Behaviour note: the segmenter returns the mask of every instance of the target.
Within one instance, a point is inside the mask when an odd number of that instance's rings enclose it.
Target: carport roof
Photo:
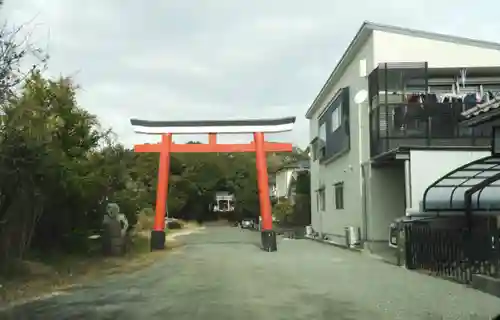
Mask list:
[[[425,190],[423,198],[423,212],[436,211],[446,211],[463,212],[465,215],[466,207],[466,192],[477,191],[472,194],[472,202],[470,208],[474,213],[500,211],[500,157],[489,156],[469,163],[451,171],[433,183]]]

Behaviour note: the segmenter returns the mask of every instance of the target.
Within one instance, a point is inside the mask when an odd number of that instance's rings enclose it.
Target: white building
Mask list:
[[[268,176],[268,182],[270,197],[272,198],[276,198],[277,196],[276,178],[276,174],[274,173],[269,173]]]
[[[303,171],[309,171],[309,160],[304,161],[298,161],[298,162],[286,165],[278,169],[275,174],[276,188],[276,197],[281,198],[291,198],[294,190],[292,190],[293,182],[297,177],[297,173]]]
[[[234,211],[234,205],[235,199],[234,195],[226,191],[217,191],[215,197],[215,203],[213,206],[213,211],[216,212],[223,212]]]
[[[500,44],[364,22],[305,115],[310,123],[311,150],[313,154],[311,160],[312,227],[317,232],[336,242],[345,243],[345,227],[351,226],[358,230],[366,244],[387,243],[390,222],[412,210],[419,210],[424,190],[434,181],[462,164],[489,155],[490,131],[458,127],[458,121],[462,111],[500,92]]]

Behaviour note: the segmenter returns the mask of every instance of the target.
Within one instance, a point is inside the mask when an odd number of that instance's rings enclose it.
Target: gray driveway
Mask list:
[[[227,227],[210,227],[200,233],[179,238],[185,245],[175,251],[165,255],[165,259],[146,269],[133,273],[109,278],[46,300],[29,303],[0,313],[0,319],[159,319],[194,320],[257,319],[261,320],[328,319],[489,319],[492,315],[500,313],[500,299],[476,291],[457,284],[419,274],[381,262],[360,254],[306,240],[280,240],[278,253],[263,253],[258,247],[260,233]]]

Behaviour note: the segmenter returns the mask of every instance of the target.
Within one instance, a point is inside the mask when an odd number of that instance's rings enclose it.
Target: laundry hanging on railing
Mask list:
[[[379,121],[379,130],[385,135],[387,130],[391,131],[396,130],[401,132],[405,135],[411,135],[417,137],[424,135],[431,130],[433,135],[444,136],[455,136],[457,131],[469,130],[465,128],[457,128],[456,123],[462,118],[461,113],[476,107],[476,106],[500,97],[500,93],[489,91],[484,91],[482,87],[477,90],[470,87],[463,87],[459,93],[451,91],[449,92],[393,92],[379,92],[378,105]],[[397,102],[399,96],[401,102]]]

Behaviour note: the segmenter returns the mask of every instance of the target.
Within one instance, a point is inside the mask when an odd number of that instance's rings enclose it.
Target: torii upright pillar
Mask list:
[[[260,208],[260,214],[262,218],[261,239],[263,251],[277,251],[276,236],[273,226],[268,180],[266,152],[292,152],[292,145],[288,143],[275,143],[265,142],[264,134],[291,131],[295,122],[295,117],[289,117],[280,119],[250,120],[191,121],[154,121],[130,119],[135,132],[143,134],[153,134],[162,136],[161,142],[156,144],[142,144],[134,146],[135,152],[156,152],[160,154],[154,228],[151,233],[151,250],[160,250],[165,248],[165,217],[167,201],[170,154],[173,152],[182,153],[216,152],[220,153],[243,152],[255,152]],[[216,140],[217,133],[227,134],[244,133],[254,133],[254,142],[245,144],[218,144]],[[209,144],[176,144],[172,142],[172,134],[209,134]]]

